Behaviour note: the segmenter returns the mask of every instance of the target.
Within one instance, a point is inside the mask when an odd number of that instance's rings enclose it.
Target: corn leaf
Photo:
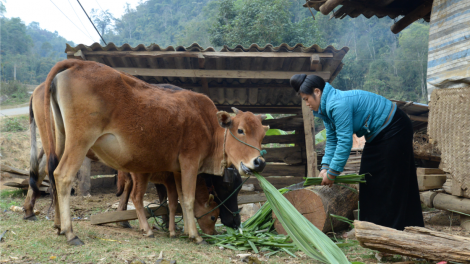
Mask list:
[[[294,207],[278,190],[263,177],[254,171],[254,174],[260,183],[261,186],[272,209],[286,231],[292,239],[295,245],[306,254],[312,258],[326,263],[337,264],[344,264],[349,262],[343,252],[335,245],[331,239],[318,229],[301,214]]]

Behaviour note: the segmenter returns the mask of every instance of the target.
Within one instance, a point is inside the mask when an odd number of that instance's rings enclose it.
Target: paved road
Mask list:
[[[0,116],[9,116],[24,115],[29,113],[29,106],[27,106],[25,107],[14,108],[8,109],[0,110]]]

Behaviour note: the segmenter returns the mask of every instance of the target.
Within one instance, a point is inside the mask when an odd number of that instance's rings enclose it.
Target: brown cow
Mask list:
[[[212,210],[218,205],[214,200],[214,196],[210,194],[205,181],[202,177],[198,177],[196,185],[196,194],[194,206],[194,210],[197,220],[202,231],[207,234],[212,235],[215,233],[215,224],[218,218],[219,213],[219,209]],[[127,173],[119,171],[117,179],[117,196],[121,196],[117,211],[127,210],[127,206],[130,194],[134,203],[135,204],[143,201],[134,200],[141,198],[147,189],[147,185],[142,184],[139,180],[141,179],[139,176],[133,173]],[[149,181],[156,184],[161,184],[165,185],[168,195],[169,217],[169,225],[170,237],[175,237],[176,235],[175,215],[178,203],[178,192],[172,172],[159,172],[151,174]]]
[[[41,184],[46,175],[45,167],[46,161],[43,150],[37,157],[36,130],[36,125],[39,129],[40,133],[44,134],[44,107],[44,92],[45,88],[44,83],[37,87],[30,99],[30,120],[31,142],[30,173],[32,182],[31,187],[34,188]],[[212,201],[214,197],[209,195],[208,189],[203,180],[197,182],[199,186],[197,188],[195,205],[196,205],[196,215],[203,215],[209,212],[217,206],[217,203]],[[176,185],[173,176],[170,172],[162,172],[160,173],[155,173],[151,176],[150,181],[163,184],[169,189],[168,192],[170,205],[176,206],[178,202]],[[127,206],[127,202],[132,188],[132,180],[129,173],[118,172],[118,193],[128,192],[121,198],[122,202],[125,198],[125,204],[120,204],[119,210],[125,210]],[[215,231],[215,223],[219,213],[219,209],[217,209],[198,220],[200,226],[203,231],[208,234],[213,234]],[[33,211],[35,201],[37,197],[32,195],[34,194],[30,187],[23,206],[25,214],[24,219],[29,220],[35,220],[37,219]],[[91,150],[86,156],[94,160],[98,160]],[[170,234],[175,237],[174,226],[173,224],[173,231],[170,227]],[[36,113],[33,109],[33,105],[41,107],[36,107]],[[146,186],[142,189],[137,189],[145,192]],[[139,193],[136,197],[144,196]],[[129,179],[125,176],[129,174]],[[125,188],[125,184],[130,185]],[[35,121],[37,117],[39,122]]]
[[[90,148],[106,164],[118,170],[142,173],[140,177],[143,183],[147,183],[150,173],[162,171],[174,171],[176,183],[182,186],[181,202],[185,221],[185,226],[190,238],[199,242],[203,241],[197,232],[194,217],[195,186],[198,173],[208,173],[216,175],[222,175],[224,168],[233,164],[242,175],[248,175],[253,170],[261,171],[266,164],[261,155],[261,142],[268,128],[261,125],[262,117],[251,113],[238,111],[234,119],[225,111],[217,112],[215,105],[207,96],[189,91],[169,91],[165,89],[155,89],[150,85],[134,77],[95,62],[74,60],[64,60],[54,65],[46,80],[45,105],[46,127],[49,145],[47,151],[49,177],[54,187],[56,210],[55,224],[60,224],[69,244],[80,245],[84,243],[73,233],[70,216],[70,193],[72,180]],[[139,219],[145,218],[143,204],[135,203]],[[144,228],[147,235],[151,235],[152,231],[147,224]],[[52,130],[52,122],[56,124],[55,136]],[[51,110],[54,116],[52,121]]]

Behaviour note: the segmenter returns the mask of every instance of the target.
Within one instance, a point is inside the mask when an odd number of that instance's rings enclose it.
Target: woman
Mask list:
[[[343,170],[349,157],[352,146],[353,132],[359,137],[365,136],[366,142],[362,156],[360,174],[366,174],[366,184],[360,184],[359,200],[360,204],[360,220],[367,221],[384,226],[402,230],[407,226],[424,226],[419,195],[412,143],[413,133],[411,121],[405,113],[389,100],[381,96],[361,90],[341,91],[334,88],[320,77],[313,75],[297,74],[292,77],[290,81],[291,86],[296,90],[315,115],[323,119],[327,134],[327,140],[320,175],[323,179],[321,184],[331,186]]]

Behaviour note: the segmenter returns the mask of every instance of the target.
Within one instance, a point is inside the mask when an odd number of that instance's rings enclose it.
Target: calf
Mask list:
[[[212,194],[209,194],[204,178],[198,177],[196,184],[196,194],[194,207],[197,218],[198,223],[203,232],[212,236],[215,232],[215,224],[218,218],[219,210]],[[121,196],[121,199],[119,203],[118,211],[127,210],[127,205],[130,195],[134,203],[140,203],[139,198],[143,196],[143,194],[148,187],[138,181],[142,178],[132,173],[127,173],[120,171],[118,172],[117,187],[118,187],[117,196]],[[156,184],[163,184],[166,188],[168,196],[169,216],[169,225],[170,237],[176,237],[175,215],[178,203],[178,190],[182,187],[176,185],[172,172],[160,172],[158,173],[154,173],[149,177],[149,181]],[[164,202],[160,199],[160,203]]]

